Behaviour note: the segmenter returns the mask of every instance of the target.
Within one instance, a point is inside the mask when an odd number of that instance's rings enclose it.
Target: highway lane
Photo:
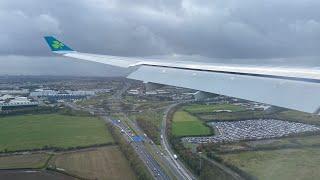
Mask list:
[[[131,145],[132,145],[136,152],[139,156],[145,163],[151,173],[152,174],[153,174],[155,179],[164,180],[168,180],[170,179],[162,169],[161,167],[151,154],[149,153],[144,144],[144,142],[135,142],[132,137],[132,132],[129,126],[122,122],[123,121],[111,120],[111,119],[107,117],[103,117],[105,121],[110,122],[119,129],[119,130],[124,136]]]
[[[158,162],[163,164],[167,167],[166,169],[178,180],[184,180],[187,178],[182,174],[180,173],[173,161],[170,157],[166,152],[159,148],[159,146],[154,143],[148,136],[144,136],[145,142],[148,142],[149,144],[144,145],[147,146],[151,147],[151,151],[153,152],[153,156],[158,160]],[[130,123],[130,125],[137,133],[142,135],[144,133],[136,123],[135,121],[128,119],[128,118],[125,114],[125,118],[129,121],[126,122]]]

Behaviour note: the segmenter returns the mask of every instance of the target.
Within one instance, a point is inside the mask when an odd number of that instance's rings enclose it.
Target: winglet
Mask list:
[[[48,36],[44,37],[49,46],[53,52],[58,53],[66,53],[74,51],[75,50],[73,50],[69,47],[55,38],[51,36]]]

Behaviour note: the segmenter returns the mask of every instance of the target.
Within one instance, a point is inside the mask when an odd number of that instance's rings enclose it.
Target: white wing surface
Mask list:
[[[265,67],[240,66],[220,65],[207,63],[189,62],[175,62],[168,60],[159,61],[150,59],[121,57],[83,53],[74,51],[70,48],[59,41],[52,37],[45,37],[52,51],[62,55],[68,57],[110,65],[126,68],[132,67],[132,73],[128,75],[128,78],[142,81],[188,88],[206,92],[219,94],[278,106],[302,111],[312,113],[319,113],[320,101],[320,71],[313,69],[285,68]]]

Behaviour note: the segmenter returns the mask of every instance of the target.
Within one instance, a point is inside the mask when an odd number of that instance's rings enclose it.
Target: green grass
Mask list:
[[[0,151],[8,150],[9,151],[42,148],[45,146],[65,148],[80,146],[86,146],[111,142],[113,141],[111,135],[106,131],[105,124],[102,120],[92,117],[83,117],[54,114],[47,114],[45,115],[27,115],[15,116],[0,118]]]
[[[318,125],[320,125],[320,116],[318,115],[308,113],[292,110],[286,110],[288,111],[283,111],[279,113],[276,114],[275,117],[281,119],[296,121],[304,123],[310,123]]]
[[[246,146],[253,148],[275,148],[284,147],[284,148],[288,147],[292,147],[301,148],[309,146],[320,146],[320,135],[316,135],[312,136],[294,137],[267,140],[257,141],[252,141],[246,142]]]
[[[0,169],[8,169],[27,168],[40,168],[44,167],[46,163],[50,156],[51,155],[43,153],[40,153],[36,154],[30,154],[22,155],[4,156],[0,157]]]
[[[233,112],[242,111],[247,110],[243,107],[238,105],[228,104],[215,104],[211,105],[195,104],[191,104],[193,105],[188,105],[184,107],[184,110],[189,112],[192,113],[208,113],[213,112],[219,110],[229,110]]]
[[[206,121],[220,120],[218,121],[226,120],[244,120],[253,119],[262,118],[266,116],[263,111],[237,111],[239,112],[234,112],[230,113],[226,112],[215,113],[211,113],[205,114],[206,113],[196,114],[200,119]]]
[[[197,117],[193,116],[187,112],[183,111],[178,111],[176,112],[175,113],[173,118],[173,122],[194,122],[198,121],[200,122]]]
[[[187,112],[183,111],[178,111],[174,114],[172,124],[172,131],[173,135],[178,136],[195,136],[208,135],[212,134],[210,128],[204,125],[202,121],[200,121],[197,117],[193,116]]]
[[[244,152],[236,154],[231,154],[221,155],[224,161],[230,164],[234,165],[243,170],[257,177],[262,180],[288,180],[297,179],[311,180],[320,178],[320,173],[319,169],[320,165],[320,148],[306,148],[304,149],[288,149],[269,151]]]

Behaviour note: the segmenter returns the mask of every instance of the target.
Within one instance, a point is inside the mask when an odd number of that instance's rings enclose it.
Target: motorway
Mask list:
[[[161,167],[155,159],[149,152],[145,146],[144,142],[135,142],[132,137],[134,133],[128,125],[122,121],[113,119],[107,116],[105,116],[105,113],[103,109],[88,108],[80,108],[76,105],[71,103],[65,103],[65,105],[73,109],[77,110],[82,109],[87,111],[91,114],[100,114],[100,115],[106,123],[110,123],[114,126],[118,128],[121,133],[127,141],[135,150],[135,151],[143,162],[144,162],[149,171],[154,177],[154,179],[161,180],[170,180],[169,176],[165,173]]]
[[[167,167],[166,170],[169,171],[170,175],[174,176],[175,179],[182,180],[188,179],[191,180],[190,176],[184,174],[183,170],[180,165],[177,165],[176,161],[173,157],[173,155],[171,155],[167,152],[169,151],[162,151],[166,149],[161,148],[152,141],[149,137],[145,136],[144,137],[145,142],[149,142],[148,144],[144,144],[144,146],[150,146],[149,151],[152,151],[153,156],[155,157],[160,164]],[[129,123],[131,128],[134,129],[135,132],[141,135],[144,134],[144,133],[136,123],[135,121],[130,120],[126,117],[128,120],[127,122]]]
[[[110,123],[118,128],[121,133],[130,145],[134,148],[136,152],[147,167],[150,172],[154,177],[155,179],[162,180],[168,180],[170,179],[168,175],[163,171],[161,167],[151,154],[149,153],[144,144],[144,142],[135,142],[132,137],[133,133],[131,129],[127,124],[122,121],[114,120],[107,116],[105,116],[105,113],[103,109],[88,108],[80,108],[76,105],[71,103],[65,103],[65,105],[71,108],[76,110],[81,109],[85,110],[91,113],[92,114],[100,114],[100,115],[106,123]]]
[[[122,121],[114,120],[107,116],[103,109],[99,108],[100,109],[94,108],[80,107],[72,103],[65,103],[66,106],[76,110],[82,109],[83,110],[90,112],[90,114],[100,114],[100,115],[106,123],[112,123],[112,125],[116,126],[127,141],[135,150],[138,155],[145,164],[150,172],[154,177],[154,179],[161,180],[170,180],[169,176],[165,173],[161,167],[155,159],[149,152],[146,147],[144,142],[135,142],[132,137],[133,133],[131,129],[127,124]]]
[[[100,115],[106,122],[111,123],[118,128],[128,142],[132,145],[136,152],[147,167],[155,179],[164,180],[170,179],[185,180],[185,179],[190,180],[196,179],[189,170],[187,170],[181,162],[173,157],[173,153],[167,141],[165,129],[166,129],[166,123],[167,115],[171,108],[173,108],[176,104],[169,106],[164,114],[162,127],[161,130],[161,149],[158,145],[154,144],[150,138],[146,136],[144,136],[144,132],[140,129],[136,122],[128,118],[125,113],[121,113],[124,115],[125,123],[123,120],[119,121],[106,116],[105,110],[101,108],[87,107],[80,107],[72,103],[65,103],[65,105],[73,109],[78,110],[82,109],[87,111],[95,115]],[[113,95],[113,102],[121,101],[121,95],[130,87],[130,83],[126,83],[124,87],[119,91]],[[132,136],[133,134],[143,136],[145,142],[134,142]],[[131,131],[134,130],[134,132]]]
[[[128,142],[129,143],[133,146],[136,152],[139,156],[145,163],[149,170],[153,175],[155,179],[164,180],[168,180],[170,179],[162,169],[161,167],[152,155],[149,153],[144,144],[144,142],[135,142],[132,137],[133,133],[128,125],[122,121],[115,120],[111,120],[111,119],[105,116],[103,117],[106,122],[110,122],[119,129],[119,130],[123,135]]]

